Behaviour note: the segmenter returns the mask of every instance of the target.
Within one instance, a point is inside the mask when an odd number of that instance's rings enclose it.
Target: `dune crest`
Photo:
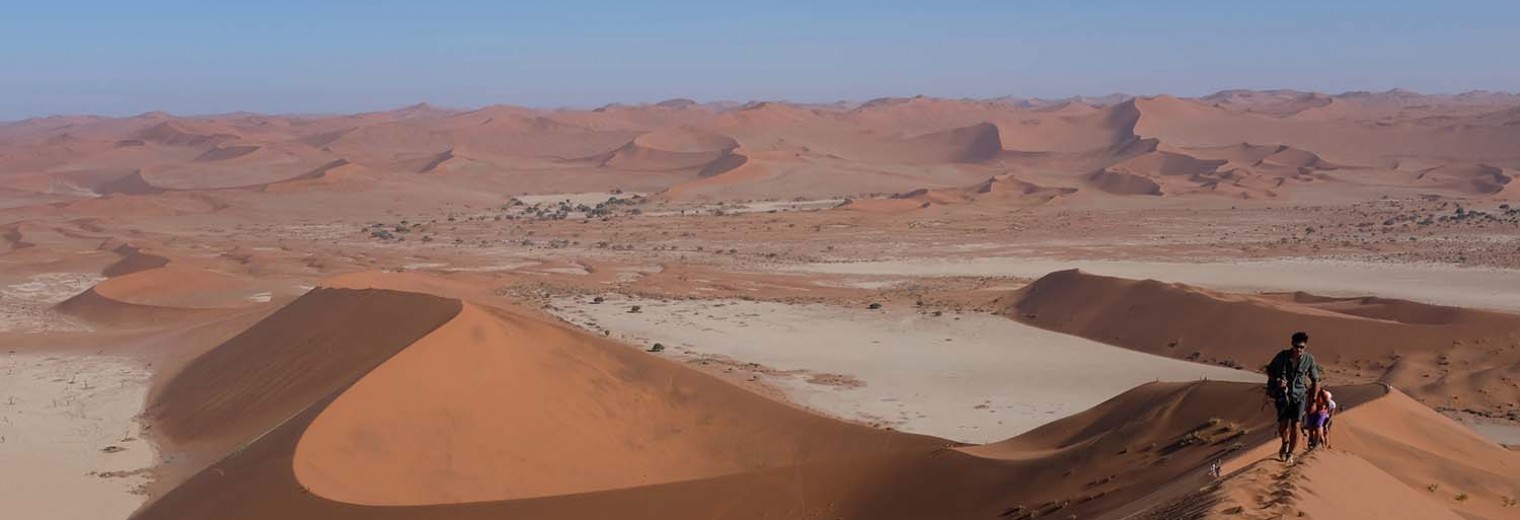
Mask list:
[[[846,456],[861,450],[860,442],[884,434],[800,413],[620,346],[606,345],[546,323],[466,304],[458,315],[369,373],[331,402],[304,432],[295,450],[295,477],[315,494],[337,501],[373,505],[417,505],[502,500],[579,493],[721,476]]]
[[[1512,339],[1520,336],[1520,315],[1372,297],[1330,298],[1303,293],[1254,295],[1221,293],[1180,284],[1106,277],[1070,270],[1049,274],[1002,300],[1009,316],[1027,323],[1157,355],[1255,368],[1263,365],[1285,344],[1287,334],[1302,329],[1310,332],[1316,357],[1329,368],[1332,380],[1386,381],[1429,405],[1501,414],[1516,412],[1513,403],[1520,402],[1520,389],[1486,384],[1496,379],[1520,377],[1515,351],[1505,348]],[[1459,371],[1450,367],[1455,361],[1464,365]],[[1471,347],[1453,352],[1452,345]]]

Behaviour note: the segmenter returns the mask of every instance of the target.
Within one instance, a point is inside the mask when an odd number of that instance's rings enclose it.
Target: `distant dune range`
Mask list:
[[[1199,98],[1109,96],[1066,100],[890,98],[855,104],[806,105],[777,102],[703,104],[682,100],[646,105],[614,105],[591,110],[539,110],[499,105],[464,112],[421,105],[385,112],[331,116],[270,116],[244,113],[182,118],[157,112],[131,117],[60,116],[0,124],[0,190],[39,203],[98,197],[151,197],[213,190],[252,190],[255,194],[313,190],[396,192],[424,182],[437,191],[494,189],[505,193],[625,190],[656,193],[658,201],[819,198],[886,199],[854,208],[906,212],[941,205],[976,206],[1102,200],[1108,197],[1214,196],[1255,200],[1366,199],[1388,194],[1512,198],[1516,192],[1509,185],[1520,162],[1520,96],[1484,92],[1441,96],[1399,92],[1329,94],[1280,91],[1227,91]],[[920,197],[918,193],[974,189],[987,178],[1009,177],[1058,191],[1056,197]]]
[[[167,447],[200,454],[204,468],[142,509],[134,518],[715,518],[1018,518],[1117,515],[1163,507],[1218,509],[1274,490],[1262,488],[1253,464],[1271,448],[1268,415],[1258,413],[1259,386],[1211,382],[1147,384],[1084,412],[1003,442],[975,446],[839,422],[760,397],[676,363],[535,317],[524,310],[396,290],[449,289],[421,275],[404,279],[354,274],[305,295],[168,375],[148,414]],[[1352,472],[1411,504],[1404,519],[1434,513],[1498,519],[1506,513],[1495,497],[1520,494],[1520,457],[1375,384],[1338,388],[1345,407],[1339,452],[1310,458],[1303,471]],[[1198,470],[1220,456],[1235,474],[1214,492],[1199,494]],[[1427,497],[1426,485],[1463,490],[1480,499],[1458,502]]]

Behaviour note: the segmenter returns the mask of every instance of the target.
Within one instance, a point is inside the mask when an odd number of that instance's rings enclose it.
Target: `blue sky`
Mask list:
[[[820,101],[923,94],[950,97],[1045,96],[1112,93],[1199,95],[1227,88],[1293,88],[1333,92],[1401,87],[1421,91],[1520,90],[1520,1],[1128,1],[1030,0],[906,2],[849,0],[800,2],[590,1],[181,1],[103,1],[4,2],[0,7],[0,121],[63,113],[128,115],[156,109],[188,115],[244,110],[272,113],[347,112],[391,108],[422,101],[461,108],[500,103],[542,107],[592,107],[611,102],[646,102],[671,98]]]

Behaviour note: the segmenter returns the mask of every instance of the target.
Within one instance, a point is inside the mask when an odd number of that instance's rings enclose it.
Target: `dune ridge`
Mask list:
[[[539,191],[547,184],[612,189],[631,183],[618,173],[639,174],[640,191],[672,193],[665,201],[845,196],[857,199],[933,186],[967,185],[1009,169],[1040,171],[1038,184],[1093,188],[1073,195],[1080,200],[1119,196],[1222,196],[1246,199],[1287,199],[1331,195],[1373,200],[1381,195],[1431,192],[1458,197],[1512,197],[1508,184],[1520,162],[1515,112],[1520,96],[1483,93],[1437,97],[1406,92],[1324,94],[1286,90],[1231,90],[1197,98],[1112,96],[1061,100],[886,98],[857,103],[800,104],[783,102],[612,105],[591,110],[540,110],[498,104],[467,111],[412,107],[364,114],[298,117],[237,113],[195,118],[152,113],[126,118],[38,119],[0,125],[0,181],[38,187],[28,196],[40,201],[85,194],[52,189],[54,178],[97,194],[162,195],[166,192],[256,187],[297,179],[335,160],[347,160],[373,173],[353,183],[406,190],[408,173],[453,172],[456,178],[432,180],[451,186],[488,184],[509,191]],[[764,163],[764,167],[717,182],[702,180]],[[354,189],[312,184],[307,189]]]
[[[1251,367],[1263,366],[1286,342],[1286,335],[1297,330],[1310,331],[1315,356],[1331,370],[1330,377],[1339,381],[1386,381],[1429,405],[1504,416],[1516,412],[1520,389],[1505,382],[1519,379],[1514,350],[1508,347],[1520,340],[1520,316],[1499,312],[1439,306],[1401,300],[1370,297],[1330,298],[1303,293],[1252,295],[1221,293],[1180,284],[1114,278],[1070,270],[1049,274],[1001,300],[1007,315],[1027,323],[1145,352],[1178,358]]]
[[[1209,461],[1223,457],[1242,468],[1254,462],[1271,439],[1270,416],[1242,403],[1260,399],[1258,385],[1220,382],[1154,383],[1136,388],[1089,410],[1008,440],[983,446],[957,446],[938,439],[842,423],[767,400],[675,363],[508,309],[381,289],[317,289],[187,366],[163,389],[151,417],[174,443],[246,444],[142,509],[134,518],[556,518],[616,515],[631,518],[754,518],[826,515],[843,518],[1029,518],[1054,514],[1084,517],[1157,507],[1208,485],[1194,478]],[[1344,448],[1378,466],[1382,456],[1418,447],[1451,460],[1408,478],[1462,484],[1457,470],[1472,467],[1496,480],[1471,492],[1487,498],[1520,485],[1510,469],[1518,456],[1452,425],[1449,420],[1375,384],[1336,389],[1345,407]],[[1498,518],[1490,506],[1473,504],[1458,509],[1474,518]],[[337,319],[343,327],[311,327]],[[587,420],[600,426],[570,431]]]

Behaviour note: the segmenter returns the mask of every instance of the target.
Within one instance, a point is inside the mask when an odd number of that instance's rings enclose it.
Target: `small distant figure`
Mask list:
[[[1220,459],[1214,459],[1211,463],[1209,473],[1212,478],[1217,479],[1221,477],[1222,468],[1222,464]]]
[[[1279,352],[1268,365],[1268,381],[1266,387],[1267,398],[1273,402],[1277,413],[1279,437],[1282,443],[1278,454],[1281,461],[1291,463],[1298,446],[1300,428],[1306,417],[1309,398],[1318,394],[1322,370],[1312,355],[1306,352],[1309,335],[1304,332],[1295,332],[1290,339],[1290,348]]]

